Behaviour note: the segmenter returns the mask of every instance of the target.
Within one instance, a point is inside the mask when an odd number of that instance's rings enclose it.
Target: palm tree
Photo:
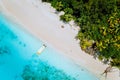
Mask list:
[[[105,74],[105,78],[107,78],[107,73],[111,71],[112,67],[113,66],[108,66],[104,71],[102,74],[102,75]]]

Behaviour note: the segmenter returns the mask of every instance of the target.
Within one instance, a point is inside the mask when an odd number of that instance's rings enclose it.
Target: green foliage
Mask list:
[[[119,68],[120,70],[120,59],[114,59],[111,61],[111,65]]]
[[[92,46],[93,42],[94,41],[90,41],[89,39],[89,41],[86,39],[82,40],[81,39],[80,44],[82,49],[85,50],[90,47]]]
[[[73,14],[73,10],[70,8],[65,8],[64,11],[66,14]]]
[[[63,14],[65,15],[61,15],[60,18],[60,19],[66,21],[64,22],[68,22],[72,20],[73,20],[73,16],[70,14]]]
[[[51,2],[53,0],[42,0],[42,2]]]
[[[93,44],[96,43],[95,47],[97,51],[97,52],[101,53],[98,56],[98,58],[102,60],[103,59],[110,59],[111,61],[111,65],[113,65],[119,67],[120,65],[120,0],[50,0],[51,2],[52,3],[62,5],[61,7],[59,6],[52,6],[54,7],[58,10],[59,9],[55,7],[59,7],[60,8],[59,11],[63,10],[65,13],[65,14],[61,16],[61,20],[68,22],[73,19],[75,20],[75,21],[80,27],[81,28],[76,38],[80,40],[80,44],[83,50],[85,50],[89,47],[93,47]]]
[[[52,6],[56,8],[57,11],[59,11],[63,10],[63,5],[61,1],[57,2],[59,1],[53,0],[55,1],[51,2]]]

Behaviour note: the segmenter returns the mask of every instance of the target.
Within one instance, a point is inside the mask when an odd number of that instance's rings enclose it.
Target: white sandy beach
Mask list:
[[[51,6],[50,8],[50,4],[43,3],[39,2],[42,0],[0,0],[0,11],[1,11],[9,16],[24,27],[24,28],[39,39],[40,39],[46,43],[46,44],[48,43],[57,50],[63,55],[66,56],[72,60],[73,62],[86,68],[93,73],[98,76],[105,70],[108,65],[104,65],[104,64],[97,60],[93,59],[93,57],[87,54],[80,49],[79,43],[80,42],[75,40],[75,37],[78,31],[77,27],[72,27],[68,24],[66,24],[59,20],[59,17],[56,13],[55,15],[55,11]],[[120,80],[119,72],[117,71],[113,71],[115,72],[108,73],[108,75],[107,80]],[[64,28],[61,28],[62,25],[64,25]]]

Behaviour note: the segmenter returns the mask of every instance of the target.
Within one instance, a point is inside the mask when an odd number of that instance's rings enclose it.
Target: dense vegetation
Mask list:
[[[65,14],[61,16],[61,20],[68,22],[72,20],[74,20],[80,27],[81,28],[76,38],[80,40],[80,44],[82,49],[87,52],[95,56],[101,60],[108,61],[110,62],[110,65],[115,66],[119,68],[120,68],[120,0],[42,0],[45,1],[50,2],[53,7],[56,8],[57,11],[64,11],[65,13]]]

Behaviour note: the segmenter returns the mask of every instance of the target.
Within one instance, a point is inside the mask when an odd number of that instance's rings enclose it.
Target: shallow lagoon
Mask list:
[[[36,55],[36,51],[43,45],[43,42],[39,40],[30,34],[20,27],[20,26],[4,16],[3,14],[0,14],[0,80],[98,80],[97,78],[85,69],[75,64],[71,61],[65,57],[64,57],[61,55],[55,50],[48,45],[47,44],[47,48],[43,51],[41,55]]]

